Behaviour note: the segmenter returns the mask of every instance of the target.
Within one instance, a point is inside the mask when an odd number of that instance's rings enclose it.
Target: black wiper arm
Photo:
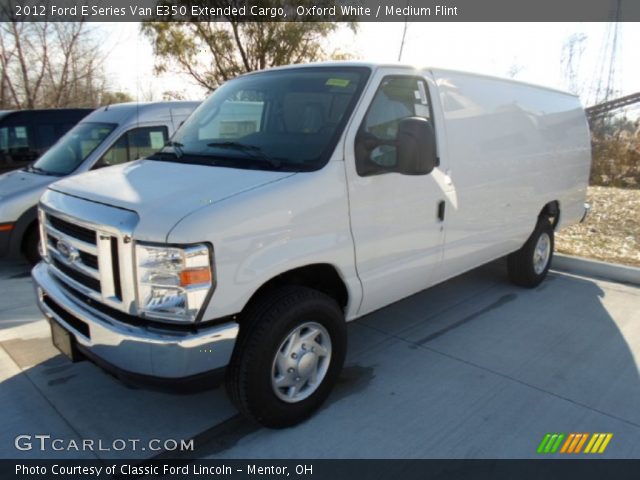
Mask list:
[[[263,161],[267,163],[274,168],[280,168],[281,164],[280,161],[270,157],[264,153],[260,147],[252,145],[243,144],[238,142],[225,141],[223,142],[213,142],[206,145],[209,147],[236,149],[251,154],[253,158]]]
[[[25,166],[25,170],[36,173],[49,176],[55,176],[55,174],[46,170],[36,166],[32,164]]]
[[[183,156],[183,152],[182,147],[184,147],[185,146],[181,143],[176,141],[171,141],[171,140],[167,142],[166,141],[165,146],[168,146],[173,147],[174,150],[177,158],[179,158]]]

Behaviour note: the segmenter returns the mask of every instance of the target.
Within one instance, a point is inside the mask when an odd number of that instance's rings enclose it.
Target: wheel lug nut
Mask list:
[[[298,358],[297,357],[297,355],[295,352],[291,354],[291,357],[294,359]]]
[[[306,344],[302,344],[302,349],[305,350],[306,350]]]
[[[295,381],[296,379],[296,381],[300,381],[300,377],[296,377]]]
[[[294,372],[294,368],[290,367],[289,369],[288,367],[288,373],[292,373]]]

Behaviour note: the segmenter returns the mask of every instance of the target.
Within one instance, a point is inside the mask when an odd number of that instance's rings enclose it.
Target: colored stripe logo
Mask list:
[[[603,454],[613,437],[613,433],[571,433],[567,434],[563,433],[547,433],[543,438],[537,449],[537,454],[553,454],[557,453],[564,454],[577,454],[581,453],[588,454]]]

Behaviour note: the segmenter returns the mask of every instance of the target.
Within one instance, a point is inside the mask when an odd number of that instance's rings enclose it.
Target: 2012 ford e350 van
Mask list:
[[[347,322],[491,260],[508,255],[508,275],[518,286],[533,287],[545,279],[553,253],[554,230],[581,220],[590,165],[590,143],[585,113],[574,95],[513,81],[445,70],[356,63],[331,63],[280,68],[244,75],[224,84],[190,116],[166,148],[146,159],[57,181],[43,195],[39,208],[43,260],[33,271],[39,305],[51,324],[53,342],[71,358],[82,356],[119,375],[140,380],[200,380],[225,368],[229,395],[242,414],[272,428],[293,425],[313,413],[328,395],[344,364]]]
[[[40,197],[50,184],[63,177],[118,164],[141,158],[161,149],[178,127],[196,107],[200,102],[159,102],[155,103],[134,103],[116,104],[100,108],[85,118],[64,136],[35,163],[21,170],[0,175],[0,257],[5,256],[17,257],[22,255],[34,265],[40,258],[38,252],[39,232],[37,222],[37,204]]]

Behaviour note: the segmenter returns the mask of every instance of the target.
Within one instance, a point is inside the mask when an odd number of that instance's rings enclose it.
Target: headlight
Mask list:
[[[180,247],[171,247],[136,244],[137,282],[137,292],[138,312],[144,317],[175,322],[194,322],[203,306],[214,283],[210,248],[203,244]]]

